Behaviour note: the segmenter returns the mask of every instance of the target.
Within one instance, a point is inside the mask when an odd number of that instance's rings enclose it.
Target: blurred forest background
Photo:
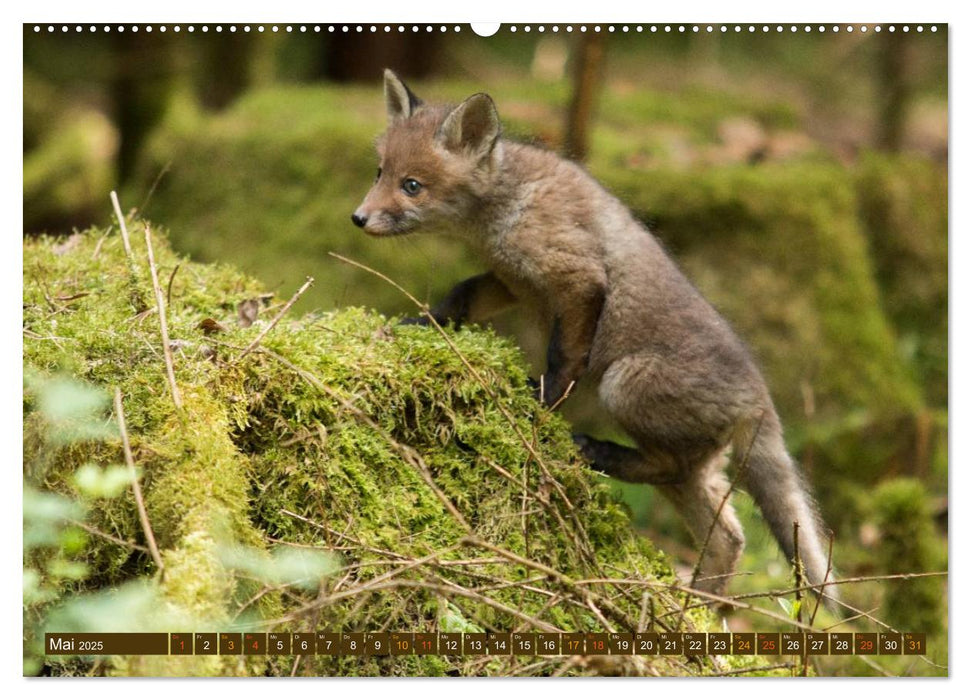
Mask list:
[[[253,31],[174,31],[36,33],[24,27],[24,234],[61,233],[111,221],[107,192],[118,189],[123,205],[168,229],[175,248],[200,260],[232,263],[288,296],[311,274],[318,283],[299,303],[303,310],[359,305],[394,314],[415,312],[397,291],[327,256],[331,250],[371,265],[431,302],[481,266],[463,246],[437,238],[369,239],[348,218],[368,189],[377,165],[372,143],[385,125],[380,72],[390,66],[424,99],[456,101],[481,90],[495,98],[508,137],[541,144],[578,159],[652,228],[698,287],[730,320],[759,357],[787,429],[787,441],[812,482],[827,524],[835,532],[834,559],[843,577],[947,569],[947,438],[948,128],[947,31],[828,31],[713,32],[587,31],[505,25],[490,39],[463,30],[377,31]],[[944,577],[860,584],[843,591],[847,601],[902,630],[927,631],[933,656],[946,663],[947,583]],[[785,585],[789,570],[746,496],[737,499],[749,540],[735,592]],[[648,487],[619,486],[640,528],[681,562],[693,562],[693,549],[673,510]],[[516,336],[538,372],[544,363],[543,335],[517,311],[495,323]],[[571,398],[564,411],[581,428],[620,438],[599,416],[589,387]]]

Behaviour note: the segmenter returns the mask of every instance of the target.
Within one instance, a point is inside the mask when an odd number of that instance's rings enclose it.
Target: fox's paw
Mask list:
[[[585,434],[573,433],[572,439],[581,455],[593,468],[606,473],[606,470],[602,464],[604,459],[603,448],[603,443]]]
[[[578,448],[582,455],[590,461],[593,461],[593,446],[594,440],[587,435],[583,434],[575,433],[571,435],[574,443]]]

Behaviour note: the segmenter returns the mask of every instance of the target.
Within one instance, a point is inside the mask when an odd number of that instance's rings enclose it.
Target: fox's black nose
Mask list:
[[[354,224],[359,227],[363,228],[367,221],[367,216],[360,215],[356,212],[351,215],[351,219]]]

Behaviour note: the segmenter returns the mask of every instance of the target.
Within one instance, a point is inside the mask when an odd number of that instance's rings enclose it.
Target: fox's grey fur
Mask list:
[[[598,381],[602,405],[636,443],[636,449],[579,435],[575,440],[596,469],[626,481],[653,484],[677,506],[698,544],[707,541],[696,587],[716,593],[723,591],[741,556],[744,535],[728,498],[730,484],[724,473],[726,450],[732,449],[742,482],[754,498],[787,557],[794,558],[793,522],[799,522],[799,553],[809,583],[820,584],[827,578],[828,558],[815,508],[783,441],[782,428],[762,376],[744,346],[726,322],[680,272],[651,233],[618,201],[577,165],[544,150],[503,140],[496,107],[488,96],[478,93],[454,108],[424,105],[390,70],[385,72],[385,93],[390,125],[378,144],[381,166],[377,180],[352,219],[372,235],[396,235],[417,230],[447,232],[464,237],[488,264],[491,271],[458,284],[432,314],[441,322],[481,321],[517,301],[536,305],[552,326],[543,399],[555,403],[575,380],[586,374]]]

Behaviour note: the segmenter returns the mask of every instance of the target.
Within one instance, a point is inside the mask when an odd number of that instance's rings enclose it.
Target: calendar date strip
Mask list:
[[[926,633],[751,632],[725,633],[710,632],[605,633],[518,632],[512,633],[414,633],[392,632],[369,633],[315,632],[291,633],[271,632],[161,632],[154,633],[45,633],[45,654],[62,656],[149,655],[297,655],[364,656],[442,655],[451,656],[490,656],[657,655],[665,656],[744,655],[760,656],[889,655],[926,655]]]

